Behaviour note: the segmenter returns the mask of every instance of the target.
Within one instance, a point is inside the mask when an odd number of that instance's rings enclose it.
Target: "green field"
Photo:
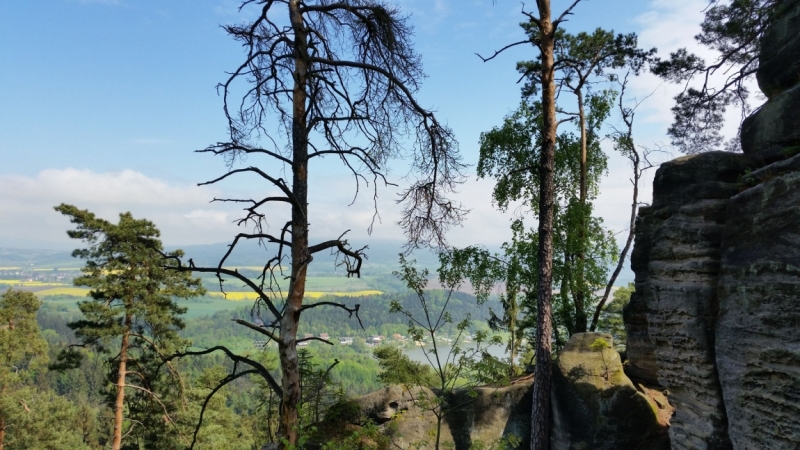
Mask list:
[[[211,293],[211,295],[189,300],[179,300],[179,304],[188,308],[185,317],[189,319],[213,314],[217,311],[239,309],[253,299],[238,299],[234,300],[222,298],[220,293]],[[86,299],[85,295],[81,295],[81,292],[88,292],[84,289],[76,288],[58,288],[35,292],[49,308],[64,311],[77,311],[77,302]],[[380,294],[380,291],[371,290],[367,291],[333,293],[313,292],[307,292],[308,298],[318,298],[323,295],[341,295],[352,296],[375,295]],[[248,294],[253,293],[233,292],[229,296]]]
[[[218,311],[236,309],[240,308],[246,303],[231,301],[220,298],[207,296],[195,299],[178,301],[180,305],[187,307],[187,312],[184,316],[189,319],[213,314]],[[41,291],[37,293],[42,300],[46,308],[64,311],[77,312],[77,301],[87,300],[85,296],[65,294],[52,295],[41,296]]]

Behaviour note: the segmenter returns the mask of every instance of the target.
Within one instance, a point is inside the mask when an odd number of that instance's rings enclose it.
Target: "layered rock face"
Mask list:
[[[723,242],[724,246],[719,284],[720,310],[716,328],[716,348],[718,369],[726,408],[729,418],[729,433],[735,448],[796,449],[800,442],[800,169],[800,155],[782,164],[774,164],[754,173],[752,177],[759,183],[731,199]]]
[[[672,409],[662,394],[637,387],[624,373],[619,354],[613,348],[612,335],[601,333],[579,333],[572,336],[564,349],[560,352],[553,369],[553,432],[551,444],[551,450],[591,449],[598,450],[660,450],[671,448],[667,432]]]
[[[628,328],[628,356],[633,373],[669,389],[669,401],[677,409],[669,431],[674,449],[720,449],[731,448],[727,434],[727,421],[715,365],[714,328],[719,306],[717,290],[721,243],[729,199],[738,191],[737,180],[748,166],[745,155],[720,152],[712,152],[675,159],[661,166],[654,179],[654,204],[640,211],[637,223],[637,234],[631,265],[636,274],[636,292],[625,311]]]
[[[744,122],[741,135],[744,154],[709,153],[677,159],[661,166],[655,178],[653,205],[640,211],[631,267],[636,274],[636,290],[625,313],[631,374],[665,387],[676,410],[670,431],[672,449],[800,449],[800,0],[786,0],[778,3],[779,18],[764,34],[757,81],[770,100]]]

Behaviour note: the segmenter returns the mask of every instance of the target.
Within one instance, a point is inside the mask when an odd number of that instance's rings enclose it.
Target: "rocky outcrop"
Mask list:
[[[795,449],[800,441],[800,173],[800,155],[787,161],[772,165],[753,173],[748,180],[759,183],[731,199],[723,242],[724,247],[719,284],[720,309],[716,329],[716,348],[717,364],[729,421],[729,434],[736,449]]]
[[[670,442],[667,433],[672,408],[660,393],[638,389],[624,373],[619,354],[613,348],[612,335],[601,333],[575,333],[559,354],[553,370],[553,423],[552,450],[588,449],[601,450],[654,450],[669,449]]]
[[[667,388],[670,393],[670,403],[677,409],[670,428],[673,448],[700,449],[729,448],[726,414],[715,366],[714,329],[718,306],[717,288],[721,243],[729,199],[739,190],[738,180],[749,164],[745,155],[720,152],[713,152],[679,158],[664,164],[657,172],[654,182],[653,204],[639,213],[635,246],[631,264],[636,276],[636,291],[625,311],[628,330],[628,356],[633,373]]]
[[[713,449],[799,449],[800,431],[800,0],[783,0],[776,5],[778,19],[763,35],[758,81],[770,100],[744,122],[741,131],[743,155],[711,153],[677,159],[663,165],[656,174],[653,205],[640,211],[631,267],[636,274],[636,290],[625,313],[631,374],[658,383],[670,393],[669,399],[676,409],[670,432],[672,448]]]
[[[503,387],[478,387],[471,391],[457,390],[449,400],[449,404],[457,406],[444,416],[441,431],[441,442],[458,450],[468,450],[474,448],[488,448],[513,435],[520,449],[529,447],[532,380],[528,379]],[[351,433],[370,421],[379,425],[380,432],[391,441],[391,448],[434,449],[433,437],[436,429],[436,418],[432,412],[420,407],[436,395],[429,389],[417,387],[409,389],[402,386],[394,385],[355,399],[349,406],[349,410],[335,415],[319,426],[321,437],[312,441],[306,448],[317,448],[328,439],[341,433]]]
[[[778,95],[766,103],[755,113],[747,118],[742,124],[741,135],[742,148],[745,154],[751,156],[755,163],[762,165],[785,159],[800,153],[800,89],[800,84]]]
[[[759,55],[759,67],[756,75],[760,89],[770,98],[791,87],[800,80],[800,28],[800,0],[784,0],[776,4],[775,13],[778,18],[765,32],[761,41],[761,51]]]

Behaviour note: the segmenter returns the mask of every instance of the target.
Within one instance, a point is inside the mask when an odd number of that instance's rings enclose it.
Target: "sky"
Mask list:
[[[233,222],[241,212],[233,206],[208,202],[215,197],[256,197],[269,188],[251,178],[209,186],[196,185],[225,173],[224,160],[193,151],[225,139],[226,124],[215,86],[242,61],[243,51],[219,26],[249,20],[233,0],[29,0],[0,2],[0,247],[68,249],[76,247],[65,234],[71,224],[52,207],[64,201],[112,220],[124,210],[157,223],[165,244],[174,246],[225,242],[241,230]],[[515,62],[537,57],[532,47],[514,47],[484,64],[475,53],[487,55],[507,44],[524,38],[519,22],[523,21],[521,2],[503,0],[387,0],[409,14],[415,29],[415,43],[428,76],[418,96],[422,105],[432,108],[455,131],[469,176],[456,197],[471,211],[465,223],[448,234],[449,243],[458,246],[477,244],[496,246],[509,237],[509,221],[525,211],[499,212],[491,203],[492,182],[476,178],[479,134],[496,126],[519,104],[520,90]],[[373,215],[372,196],[361,196],[353,202],[353,178],[344,176],[335,159],[327,159],[311,167],[310,201],[312,238],[331,239],[349,229],[352,242],[402,238],[395,192],[406,183],[403,161],[396,162],[389,177],[401,187],[379,190],[379,218],[370,237],[367,232]],[[626,33],[637,32],[641,48],[657,47],[662,56],[681,47],[693,48],[707,0],[582,0],[564,25],[568,32],[591,31],[598,27]],[[634,138],[640,146],[667,146],[656,162],[681,156],[669,149],[666,130],[671,121],[672,97],[681,89],[645,74],[631,82],[631,99],[644,100],[637,112]],[[630,168],[626,160],[615,154],[609,142],[602,143],[609,156],[609,173],[603,180],[595,208],[613,232],[626,232],[631,200]],[[641,202],[650,203],[653,169],[643,181]],[[553,0],[553,11],[560,12],[573,1]],[[607,130],[620,125],[618,117],[611,118]]]

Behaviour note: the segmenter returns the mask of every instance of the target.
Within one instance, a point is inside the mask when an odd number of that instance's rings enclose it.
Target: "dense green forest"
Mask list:
[[[31,329],[25,345],[40,341],[35,355],[30,355],[22,377],[1,387],[15,390],[15,401],[23,403],[25,414],[7,417],[6,448],[54,449],[67,448],[103,448],[109,441],[113,415],[109,398],[114,393],[113,370],[103,353],[87,351],[78,368],[65,370],[47,370],[48,363],[56,361],[61,350],[79,341],[68,324],[82,317],[75,306],[80,297],[45,297],[42,302],[29,295],[29,300],[38,302],[34,311],[38,330]],[[401,349],[409,344],[392,341],[393,334],[408,335],[408,325],[404,315],[388,313],[390,303],[395,300],[413,314],[420,315],[422,311],[416,295],[408,290],[402,293],[346,298],[344,302],[361,304],[359,313],[364,329],[344,311],[322,313],[308,312],[299,335],[328,333],[335,345],[314,342],[300,350],[304,374],[315,387],[319,381],[314,380],[338,359],[338,362],[325,379],[321,398],[308,399],[310,403],[317,402],[316,409],[310,407],[303,423],[313,423],[323,418],[327,407],[338,401],[377,390],[393,377],[381,376],[380,362],[372,354],[378,347],[367,346],[365,338],[372,335],[384,335],[388,344]],[[222,388],[207,406],[194,448],[221,449],[255,449],[275,438],[277,399],[257,376],[239,378]],[[233,362],[220,351],[208,355],[180,358],[174,364],[182,383],[177,404],[170,407],[168,436],[175,440],[165,440],[163,448],[179,448],[191,440],[201,407],[207,396],[233,369]],[[220,345],[259,361],[277,375],[279,369],[274,347],[259,348],[253,344],[261,335],[237,325],[232,319],[253,317],[254,312],[247,302],[236,302],[237,308],[220,310],[210,315],[188,319],[181,336],[189,341],[192,349],[198,350]],[[448,311],[456,318],[471,317],[470,333],[488,330],[488,309],[501,307],[495,299],[480,305],[472,295],[455,292],[448,305]],[[615,313],[609,316],[609,331],[621,332],[621,306],[630,294],[630,290],[619,290],[622,294],[610,309]],[[445,291],[427,291],[433,307],[441,306],[446,296]],[[355,336],[353,345],[338,345],[338,336]],[[136,448],[146,437],[141,437],[139,443],[130,441],[127,448]],[[9,360],[9,348],[2,347],[3,358]],[[453,335],[455,330],[450,326],[442,335]],[[164,422],[164,410],[154,412]],[[185,302],[203,302],[202,298]],[[7,375],[10,367],[3,367]],[[11,405],[8,409],[19,410]]]
[[[43,342],[38,365],[31,365],[25,379],[13,383],[18,388],[32,389],[36,394],[21,399],[31,411],[27,422],[15,421],[6,434],[6,448],[101,448],[108,443],[112,413],[109,404],[114,388],[112,376],[114,368],[108,364],[105,354],[88,350],[77,369],[48,370],[46,361],[55,362],[62,349],[79,342],[68,323],[82,318],[74,305],[79,298],[63,296],[59,298],[45,298],[35,313],[38,329],[30,335]],[[325,382],[326,404],[379,389],[383,385],[379,379],[381,368],[364,339],[371,335],[384,335],[389,343],[393,334],[407,335],[407,322],[401,314],[388,314],[389,303],[394,299],[416,314],[421,313],[419,302],[412,292],[348,298],[346,302],[360,304],[359,316],[365,328],[360,328],[355,317],[351,318],[343,311],[321,313],[309,312],[300,331],[300,335],[328,333],[335,345],[313,342],[301,351],[305,371],[309,379],[338,360]],[[243,377],[227,385],[212,399],[204,416],[196,448],[257,448],[274,438],[275,426],[269,419],[277,406],[277,398],[273,398],[257,377]],[[221,351],[208,355],[187,357],[176,360],[174,365],[181,378],[180,406],[170,408],[171,435],[179,441],[190,438],[198,420],[201,404],[214,387],[232,370],[233,363]],[[277,375],[278,366],[273,347],[257,348],[253,343],[260,335],[236,325],[231,319],[253,317],[254,311],[243,302],[237,302],[238,308],[218,311],[211,315],[188,319],[180,336],[190,341],[192,350],[221,345],[260,361]],[[458,318],[473,317],[472,332],[488,329],[486,322],[489,305],[497,307],[494,301],[480,306],[472,295],[454,292],[447,309]],[[53,421],[74,424],[51,435],[34,428]],[[445,297],[444,291],[429,291],[430,303],[440,306]],[[338,345],[337,336],[355,336],[353,345]],[[319,420],[324,409],[308,420]],[[35,435],[37,441],[26,441]],[[9,295],[23,292],[11,290]],[[71,299],[73,307],[66,306]]]

